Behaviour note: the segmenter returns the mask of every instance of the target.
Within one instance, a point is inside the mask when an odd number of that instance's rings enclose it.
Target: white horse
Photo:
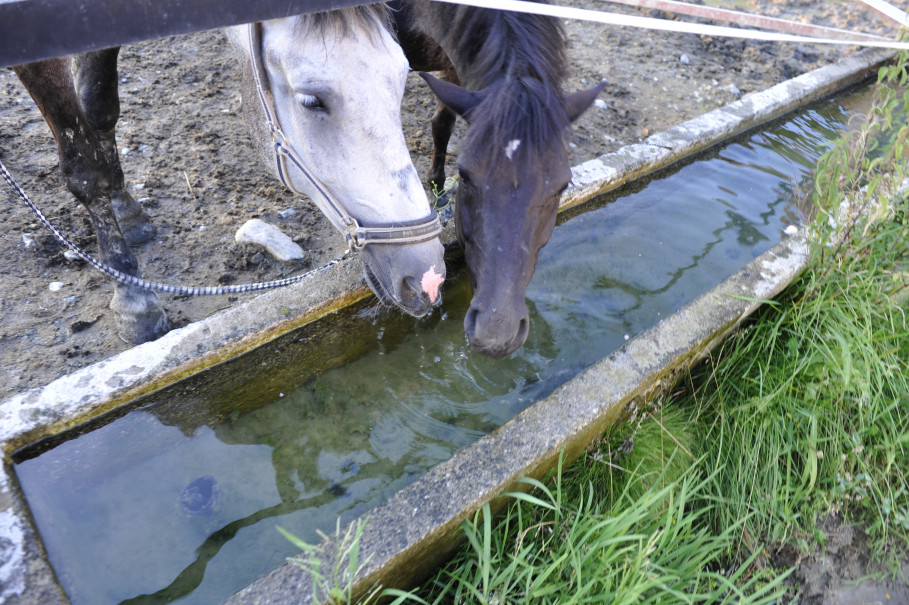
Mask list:
[[[291,190],[308,194],[340,229],[352,247],[361,251],[370,285],[383,302],[396,305],[414,316],[425,315],[440,299],[439,291],[445,272],[438,219],[432,211],[407,151],[399,118],[408,63],[389,30],[388,9],[380,4],[287,18],[229,29],[228,36],[241,51],[245,63],[244,106],[256,145],[268,164]],[[115,48],[16,66],[14,70],[39,107],[57,141],[61,168],[68,188],[89,212],[99,243],[101,261],[120,273],[139,276],[139,266],[129,247],[154,238],[155,228],[125,187],[114,132],[119,115],[116,65],[119,48]],[[137,344],[158,338],[169,330],[169,323],[155,293],[144,287],[117,282],[112,304],[122,339]]]
[[[227,36],[244,57],[243,110],[260,155],[290,190],[308,195],[347,237],[350,227],[329,198],[334,198],[350,216],[355,217],[365,240],[353,245],[361,248],[368,282],[382,302],[394,304],[414,316],[424,316],[439,299],[439,288],[445,275],[438,219],[432,211],[406,146],[399,112],[410,65],[390,31],[388,8],[382,3],[262,22],[258,31],[246,26],[228,27]],[[310,166],[313,174],[307,175],[286,153],[276,153],[271,123],[279,123],[299,162]],[[273,100],[260,94],[267,80]]]

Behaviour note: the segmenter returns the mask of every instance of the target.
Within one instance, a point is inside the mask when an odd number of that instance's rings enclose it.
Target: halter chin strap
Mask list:
[[[438,214],[432,211],[428,216],[421,219],[366,227],[362,226],[329,195],[328,189],[307,167],[305,162],[294,150],[292,145],[280,129],[273,94],[270,90],[261,52],[261,22],[248,25],[250,53],[253,74],[259,98],[265,115],[266,125],[271,133],[274,147],[276,171],[280,180],[288,189],[297,194],[304,194],[293,186],[288,174],[288,161],[298,169],[326,202],[326,214],[333,224],[344,236],[350,249],[358,251],[371,244],[407,244],[427,241],[441,235],[442,227]]]

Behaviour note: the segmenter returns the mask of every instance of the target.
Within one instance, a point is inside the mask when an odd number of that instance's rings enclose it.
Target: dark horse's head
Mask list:
[[[505,357],[523,345],[529,333],[529,317],[524,293],[535,271],[540,249],[548,242],[555,224],[560,196],[569,183],[571,174],[564,138],[570,123],[586,109],[602,89],[602,85],[564,97],[545,82],[533,77],[505,77],[476,92],[422,74],[440,100],[468,122],[468,129],[458,159],[457,220],[459,235],[463,245],[474,295],[465,319],[465,331],[471,346],[482,353],[497,358]]]

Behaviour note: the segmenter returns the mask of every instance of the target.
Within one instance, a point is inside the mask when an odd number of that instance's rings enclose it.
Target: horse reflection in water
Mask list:
[[[467,133],[460,145],[456,214],[459,236],[463,244],[474,296],[463,325],[471,347],[494,358],[504,357],[523,345],[529,333],[529,317],[524,295],[536,267],[539,251],[549,240],[555,223],[560,195],[568,185],[571,175],[564,137],[571,123],[591,104],[604,85],[565,96],[562,91],[566,70],[564,30],[556,19],[534,15],[419,0],[392,1],[399,39],[414,70],[441,71],[447,83],[422,73],[441,103],[432,121],[434,153],[428,180],[440,188],[445,182],[444,164],[456,114],[467,120]]]
[[[239,50],[244,64],[243,106],[257,147],[270,167],[276,170],[273,133],[264,124],[262,104],[251,77],[253,61],[260,59],[285,141],[308,166],[312,180],[292,166],[283,179],[290,188],[308,195],[324,209],[325,199],[332,199],[363,227],[395,228],[434,219],[424,191],[409,156],[400,124],[400,109],[408,67],[404,56],[389,29],[388,8],[380,4],[263,22],[257,30],[260,47],[251,48],[246,25],[228,29],[228,36]],[[156,230],[144,211],[126,190],[115,138],[115,128],[120,112],[117,84],[117,47],[72,57],[51,59],[13,67],[43,114],[57,142],[61,168],[67,187],[88,211],[98,240],[101,260],[122,273],[138,276],[141,270],[130,248],[155,238]],[[440,299],[439,287],[444,278],[443,250],[436,232],[416,241],[367,244],[361,251],[369,283],[383,302],[396,305],[413,316],[424,316]],[[156,339],[169,330],[169,322],[154,291],[117,283],[111,304],[122,339],[134,344]]]

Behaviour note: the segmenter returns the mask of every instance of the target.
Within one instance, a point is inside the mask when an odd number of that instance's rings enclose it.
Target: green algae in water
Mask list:
[[[463,275],[446,283],[444,307],[421,321],[361,304],[137,402],[131,412],[112,414],[109,421],[18,454],[15,468],[57,575],[73,603],[216,603],[297,553],[274,528],[281,526],[308,541],[318,540],[316,530],[332,531],[339,516],[343,523],[367,512],[426,471],[501,424],[726,277],[777,242],[784,227],[801,221],[800,209],[793,205],[795,185],[808,190],[811,167],[850,114],[847,107],[834,102],[715,150],[657,180],[634,184],[593,210],[594,203],[564,219],[544,250],[527,296],[532,330],[526,346],[505,360],[493,360],[471,352],[464,339],[462,323],[471,295]]]

